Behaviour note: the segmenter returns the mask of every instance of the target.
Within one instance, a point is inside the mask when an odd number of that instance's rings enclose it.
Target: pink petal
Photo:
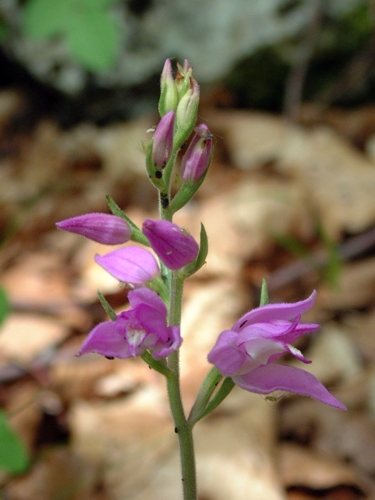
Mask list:
[[[230,376],[240,370],[247,358],[247,354],[239,349],[236,344],[237,333],[230,330],[222,332],[218,338],[215,345],[208,355],[208,361],[213,364],[226,376]]]
[[[97,353],[109,357],[126,358],[131,357],[127,341],[118,332],[116,322],[112,321],[108,321],[99,324],[93,329],[85,340],[78,354],[78,356],[89,353]]]
[[[113,251],[103,256],[96,255],[95,260],[102,267],[110,274],[122,282],[134,285],[141,285],[148,282],[156,276],[160,274],[159,268],[155,258],[150,252],[142,248],[134,246],[127,246]]]
[[[197,257],[199,250],[198,244],[190,234],[177,225],[169,221],[163,220],[156,220],[146,219],[143,224],[142,230],[145,236],[148,238],[153,249],[163,263],[169,268],[173,270],[179,269],[192,261]]]
[[[316,295],[316,291],[314,290],[308,299],[294,303],[286,303],[270,304],[256,308],[245,314],[237,321],[232,329],[238,331],[242,328],[249,325],[260,322],[266,322],[274,320],[290,320],[297,317],[299,315],[301,315],[312,307],[315,301]]]
[[[163,315],[166,320],[167,311],[166,307],[164,303],[158,294],[152,290],[144,287],[133,290],[128,293],[128,300],[132,308],[134,308],[140,305],[146,305],[156,310],[158,314]]]
[[[297,394],[309,396],[334,407],[342,409],[347,408],[327,390],[312,374],[298,368],[276,364],[269,364],[271,365],[262,366],[246,374],[231,377],[235,383],[244,389],[255,393],[268,394],[276,390],[283,390]]]
[[[165,345],[164,343],[158,347],[152,349],[152,356],[156,359],[160,359],[164,358],[168,356],[173,352],[177,350],[181,346],[182,342],[182,338],[180,334],[180,328],[177,326],[168,327],[169,339],[169,345]]]

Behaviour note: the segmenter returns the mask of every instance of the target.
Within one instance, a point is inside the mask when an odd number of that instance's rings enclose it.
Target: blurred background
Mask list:
[[[198,121],[206,123],[215,137],[215,156],[209,174],[194,200],[176,215],[176,221],[198,238],[201,221],[209,236],[209,254],[205,268],[187,281],[183,315],[182,385],[187,412],[209,367],[205,357],[221,331],[230,327],[240,314],[258,305],[262,277],[267,279],[271,302],[303,300],[316,288],[319,300],[304,320],[321,323],[321,329],[297,345],[313,363],[307,366],[349,409],[345,413],[306,398],[274,393],[270,399],[235,389],[222,406],[196,427],[199,500],[375,499],[375,2],[369,0],[0,0],[0,497],[4,500],[174,500],[181,498],[177,444],[167,404],[163,379],[139,360],[111,361],[92,354],[79,359],[75,356],[89,329],[106,318],[97,297],[98,288],[118,312],[127,307],[126,290],[94,263],[94,255],[111,249],[55,229],[55,221],[89,212],[108,212],[105,196],[109,194],[136,223],[157,215],[157,193],[147,178],[141,141],[150,140],[149,129],[157,124],[160,73],[166,58],[181,62],[188,58],[202,93]]]

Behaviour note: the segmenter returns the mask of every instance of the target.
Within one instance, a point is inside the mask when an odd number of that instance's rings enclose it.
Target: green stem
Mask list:
[[[197,495],[196,476],[194,446],[192,431],[192,427],[187,420],[184,412],[181,395],[180,382],[179,351],[176,351],[168,357],[168,367],[173,374],[167,378],[167,387],[171,410],[179,443],[184,500],[197,500]],[[183,280],[179,275],[177,271],[172,271],[170,278],[170,296],[169,325],[180,325],[181,321],[182,295],[183,287]]]
[[[195,463],[194,443],[193,441],[192,428],[187,421],[182,404],[179,379],[178,374],[174,373],[173,376],[167,379],[167,385],[169,400],[175,426],[175,430],[178,436],[179,442],[181,467],[183,496],[184,500],[197,500],[196,472]],[[177,367],[179,363],[179,352],[177,351],[169,356],[170,368],[173,372],[173,367]]]

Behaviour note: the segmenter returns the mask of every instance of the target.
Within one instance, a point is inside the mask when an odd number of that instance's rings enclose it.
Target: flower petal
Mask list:
[[[197,257],[199,250],[198,244],[190,234],[177,225],[169,221],[163,220],[157,220],[145,219],[142,230],[145,236],[148,238],[153,249],[163,263],[169,268],[173,270],[179,269],[192,261]]]
[[[128,344],[124,337],[119,334],[116,321],[107,321],[99,324],[93,329],[85,340],[78,354],[78,356],[89,353],[97,353],[109,357],[115,357],[123,359],[126,358],[131,357]]]
[[[182,338],[180,332],[180,328],[177,326],[168,327],[168,333],[169,339],[168,346],[164,343],[158,347],[158,346],[152,349],[152,356],[156,359],[160,359],[164,358],[168,356],[173,352],[177,350],[181,346],[182,342]]]
[[[316,377],[310,373],[298,368],[276,364],[269,364],[271,365],[262,366],[244,375],[237,375],[232,378],[235,383],[244,389],[255,393],[268,394],[276,390],[283,390],[297,394],[309,396],[331,406],[341,409],[347,408],[327,390]]]
[[[316,291],[314,290],[308,299],[294,303],[284,303],[270,304],[256,308],[242,316],[235,324],[232,329],[236,331],[239,331],[246,326],[260,322],[266,322],[274,320],[290,320],[299,315],[301,315],[312,307],[315,301],[316,295]]]
[[[230,330],[222,332],[218,338],[215,345],[208,355],[208,361],[216,366],[223,375],[230,376],[239,371],[242,367],[247,358],[246,352],[241,350],[236,344],[237,333]]]
[[[153,255],[148,251],[142,248],[134,246],[129,246],[112,251],[103,256],[96,255],[94,260],[109,273],[120,281],[134,285],[141,285],[147,283],[160,273],[157,262]]]

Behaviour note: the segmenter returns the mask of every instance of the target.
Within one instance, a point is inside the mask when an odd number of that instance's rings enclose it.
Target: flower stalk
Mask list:
[[[129,308],[117,314],[99,291],[99,299],[110,320],[95,326],[84,341],[78,355],[94,352],[110,359],[140,357],[153,369],[165,377],[170,407],[179,444],[181,465],[183,500],[197,500],[196,468],[194,451],[193,428],[196,423],[215,409],[229,394],[235,385],[254,393],[269,394],[278,389],[309,396],[337,408],[346,409],[312,374],[297,367],[280,364],[276,362],[286,352],[305,364],[312,362],[292,345],[300,336],[316,331],[320,325],[301,323],[301,316],[314,305],[316,291],[307,299],[291,304],[268,304],[267,285],[263,282],[259,307],[246,313],[228,330],[222,331],[208,355],[208,360],[213,366],[202,383],[188,418],[185,413],[180,386],[180,347],[183,341],[180,330],[184,281],[205,265],[208,249],[208,237],[202,224],[199,245],[188,232],[173,222],[173,215],[191,200],[204,180],[210,165],[213,153],[213,137],[206,124],[195,126],[199,102],[199,87],[192,75],[192,68],[186,59],[183,66],[177,65],[178,73],[174,78],[170,59],[165,62],[161,78],[161,94],[159,102],[160,121],[150,142],[144,145],[147,175],[158,192],[160,220],[146,219],[140,229],[111,198],[107,196],[108,206],[112,214],[88,214],[57,223],[58,228],[75,233],[104,244],[115,245],[132,241],[138,244],[118,248],[102,256],[97,255],[94,260],[110,274],[129,287],[128,297]],[[184,142],[194,134],[178,168],[176,161]]]

